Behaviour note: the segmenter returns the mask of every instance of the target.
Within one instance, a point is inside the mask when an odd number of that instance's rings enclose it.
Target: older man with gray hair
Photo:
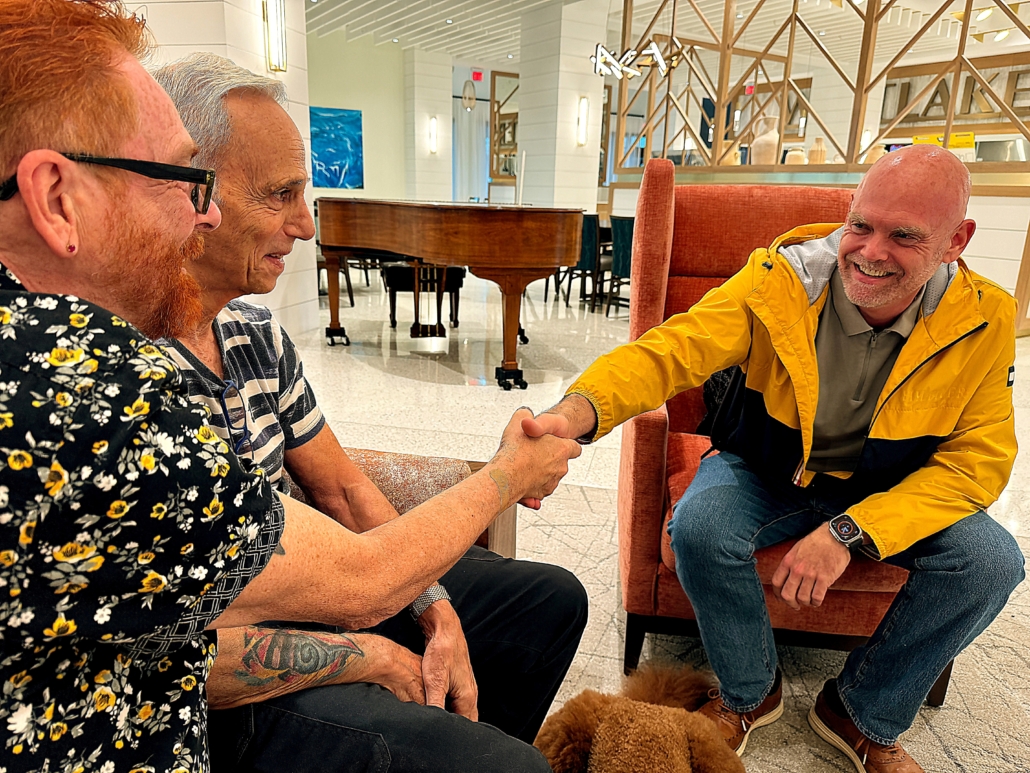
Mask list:
[[[208,686],[210,719],[213,769],[266,769],[289,759],[293,769],[458,770],[548,770],[531,743],[572,661],[586,620],[586,596],[578,580],[558,567],[506,559],[475,547],[438,584],[428,588],[409,610],[364,633],[284,629],[270,625],[219,631],[219,652]],[[211,408],[211,426],[242,455],[255,460],[282,489],[291,476],[316,508],[355,532],[365,532],[398,516],[392,505],[347,457],[321,414],[290,338],[267,309],[238,300],[240,296],[272,291],[296,239],[311,239],[315,228],[303,196],[308,176],[303,140],[287,112],[283,84],[251,73],[214,54],[199,54],[156,71],[155,77],[172,97],[187,128],[202,150],[196,163],[218,169],[216,199],[223,216],[221,229],[206,238],[203,258],[189,267],[202,288],[203,320],[195,329],[166,345],[188,379],[192,399]]]

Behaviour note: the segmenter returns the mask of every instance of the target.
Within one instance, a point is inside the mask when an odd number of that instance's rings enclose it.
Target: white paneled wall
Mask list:
[[[1010,293],[1014,292],[1030,221],[1030,198],[973,196],[970,201],[967,215],[977,222],[977,229],[963,257],[970,268],[1003,287]]]
[[[603,79],[595,74],[589,60],[598,42],[605,40],[609,0],[583,0],[569,5],[554,4],[523,14],[521,25],[518,146],[520,155],[527,154],[523,201],[538,206],[581,208],[589,212],[595,211],[602,113]],[[583,96],[589,100],[586,142],[581,147],[577,141],[578,104]]]
[[[409,199],[428,201],[452,201],[452,64],[449,54],[431,53],[413,48],[404,51],[405,159],[406,194]],[[433,117],[437,119],[437,151],[433,153],[430,147],[430,124]]]
[[[198,51],[211,52],[228,58],[254,72],[281,80],[286,84],[289,98],[288,110],[304,138],[310,169],[310,142],[307,58],[304,12],[304,0],[286,0],[288,70],[284,73],[269,73],[266,68],[264,29],[261,0],[215,0],[204,2],[185,0],[149,0],[145,3],[127,3],[128,7],[145,17],[158,45],[151,65],[158,66]],[[318,327],[318,310],[314,242],[297,242],[287,260],[287,266],[274,291],[266,295],[246,298],[252,302],[268,306],[289,331],[297,333]]]

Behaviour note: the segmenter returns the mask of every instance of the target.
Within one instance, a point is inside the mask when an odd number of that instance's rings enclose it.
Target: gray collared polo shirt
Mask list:
[[[921,289],[909,307],[888,327],[876,331],[866,322],[858,308],[847,299],[839,272],[834,270],[830,282],[829,296],[821,313],[815,342],[819,374],[819,390],[812,449],[807,468],[814,472],[848,472],[856,469],[869,429],[878,397],[903,346],[918,320],[925,288]]]

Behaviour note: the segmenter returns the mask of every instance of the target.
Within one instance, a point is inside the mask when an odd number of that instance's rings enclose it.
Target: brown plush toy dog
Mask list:
[[[626,679],[621,695],[613,696],[586,689],[545,721],[534,743],[557,773],[745,773],[741,761],[725,742],[712,721],[693,712],[709,699],[709,690],[715,686],[715,679],[687,667],[677,668],[644,666]]]

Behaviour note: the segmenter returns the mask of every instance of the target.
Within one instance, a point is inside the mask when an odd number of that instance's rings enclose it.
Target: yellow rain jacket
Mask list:
[[[927,284],[922,311],[879,397],[859,464],[854,473],[832,473],[855,504],[846,510],[872,538],[882,558],[896,553],[995,502],[1009,479],[1017,448],[1012,403],[1016,302],[1009,293],[972,271],[960,260],[940,268]],[[745,374],[743,395],[729,426],[713,432],[716,447],[739,455],[761,474],[808,487],[816,475],[805,469],[810,453],[819,391],[815,338],[840,240],[838,224],[801,226],[751,254],[744,268],[693,306],[594,362],[567,391],[587,397],[598,414],[597,440],[634,415],[657,408],[678,393],[701,385],[715,372],[739,364]]]

